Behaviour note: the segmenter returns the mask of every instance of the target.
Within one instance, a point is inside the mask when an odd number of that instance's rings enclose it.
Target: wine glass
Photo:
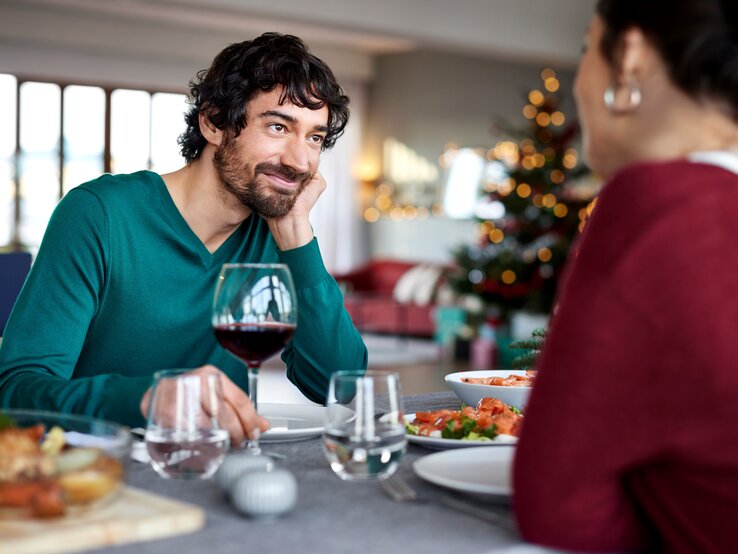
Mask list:
[[[297,298],[289,268],[283,264],[268,264],[245,263],[241,264],[224,264],[220,272],[215,293],[212,314],[212,324],[216,338],[223,347],[247,365],[249,394],[255,410],[257,409],[258,373],[262,362],[282,349],[294,334],[297,323]],[[258,429],[247,444],[247,452],[258,455],[261,451],[258,442]]]
[[[160,476],[170,479],[206,479],[213,475],[224,459],[229,446],[228,430],[218,421],[223,409],[223,401],[220,378],[216,373],[197,373],[187,369],[173,369],[156,372],[149,407],[145,440],[152,466]]]

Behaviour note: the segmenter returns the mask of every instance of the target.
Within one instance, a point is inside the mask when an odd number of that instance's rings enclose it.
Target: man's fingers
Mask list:
[[[238,446],[247,438],[257,438],[257,435],[269,428],[268,421],[257,414],[249,398],[244,391],[237,386],[221,371],[216,366],[206,365],[193,370],[192,373],[200,375],[204,378],[208,375],[217,375],[220,383],[222,398],[222,408],[218,417],[221,424],[229,433],[233,445]],[[206,412],[214,413],[214,408],[207,400],[202,404]],[[141,403],[142,412],[147,403],[149,395],[145,395]]]
[[[234,385],[232,386],[237,389],[230,394],[224,394],[225,400],[237,416],[246,435],[250,438],[254,438],[254,430],[266,431],[268,428],[268,422],[257,414],[247,395],[246,395]]]
[[[224,400],[228,404],[237,416],[246,435],[250,438],[255,438],[253,434],[254,430],[266,431],[268,428],[268,422],[257,414],[248,396],[226,376],[221,376]]]
[[[228,431],[230,438],[232,447],[237,447],[245,440],[245,433],[239,417],[230,404],[226,401],[224,401],[220,421],[221,425]]]

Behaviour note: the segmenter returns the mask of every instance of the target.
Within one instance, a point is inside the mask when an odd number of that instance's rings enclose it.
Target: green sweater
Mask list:
[[[330,374],[341,369],[366,369],[367,351],[343,306],[342,295],[335,281],[325,269],[316,240],[295,250],[279,251],[263,219],[253,214],[211,255],[182,217],[158,174],[144,171],[129,175],[106,175],[73,189],[60,202],[49,223],[41,248],[7,325],[0,350],[0,407],[50,410],[89,415],[138,426],[145,422],[138,406],[156,370],[181,367],[193,368],[208,363],[216,365],[244,390],[248,390],[245,366],[219,346],[210,327],[213,293],[221,264],[228,262],[283,262],[290,267],[298,294],[299,320],[295,335],[282,354],[289,379],[311,400],[324,403]]]

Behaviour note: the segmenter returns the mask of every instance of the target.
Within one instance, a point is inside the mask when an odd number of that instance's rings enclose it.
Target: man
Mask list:
[[[267,428],[266,420],[257,417],[246,395],[247,381],[245,367],[217,344],[210,326],[210,312],[217,275],[224,262],[283,262],[291,268],[298,296],[299,318],[296,333],[282,355],[290,380],[310,399],[323,403],[330,374],[339,369],[367,368],[367,350],[343,308],[341,292],[324,267],[307,215],[326,185],[318,170],[321,151],[332,146],[348,122],[348,103],[329,68],[295,37],[270,33],[224,49],[191,85],[192,107],[186,117],[187,129],[179,140],[187,166],[163,176],[145,170],[131,175],[104,176],[70,191],[60,203],[52,217],[34,265],[7,326],[0,353],[0,407],[34,408],[86,414],[139,426],[144,421],[154,370],[193,366],[198,373],[222,371],[227,408],[226,423],[234,443]]]

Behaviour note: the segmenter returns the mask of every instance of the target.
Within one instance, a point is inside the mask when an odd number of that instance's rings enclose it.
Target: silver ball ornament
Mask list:
[[[217,472],[215,478],[220,489],[226,494],[231,494],[237,480],[243,475],[248,472],[270,470],[274,468],[274,463],[271,457],[236,452],[227,455]]]
[[[287,469],[275,469],[270,471],[251,471],[240,476],[237,480],[231,495],[232,502],[238,511],[253,518],[269,519],[278,517],[292,510],[296,506],[298,494],[296,477]]]

